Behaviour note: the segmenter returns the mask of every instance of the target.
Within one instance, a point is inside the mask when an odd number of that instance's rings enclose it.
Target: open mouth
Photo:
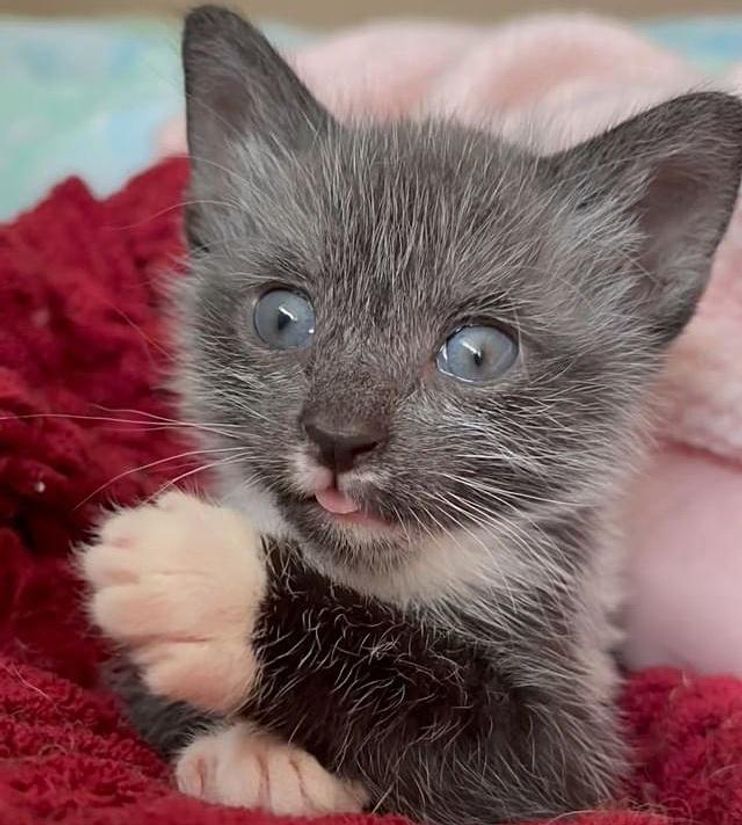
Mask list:
[[[333,486],[317,491],[314,500],[319,508],[333,520],[342,524],[349,524],[370,527],[390,527],[389,523],[380,516],[369,511],[346,493]]]
[[[394,520],[383,515],[364,499],[356,498],[351,494],[340,489],[333,483],[328,486],[317,489],[312,493],[308,491],[302,495],[289,495],[286,502],[302,520],[318,521],[338,527],[353,527],[389,531],[395,527]]]
[[[359,477],[357,473],[337,473],[300,453],[295,459],[292,476],[294,482],[288,490],[284,490],[283,498],[292,515],[308,529],[317,529],[320,525],[339,528],[361,528],[361,535],[365,531],[389,531],[399,526],[394,506],[384,504],[388,495],[368,477]]]
[[[353,515],[361,512],[361,505],[344,492],[334,487],[329,487],[319,491],[315,495],[316,502],[329,513],[336,515]]]

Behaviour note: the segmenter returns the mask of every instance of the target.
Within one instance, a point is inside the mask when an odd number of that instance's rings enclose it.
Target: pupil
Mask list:
[[[277,330],[281,332],[294,320],[290,313],[283,307],[278,308],[277,326]]]
[[[472,355],[473,355],[474,364],[478,367],[481,367],[484,360],[484,355],[482,350],[478,349],[473,351]]]

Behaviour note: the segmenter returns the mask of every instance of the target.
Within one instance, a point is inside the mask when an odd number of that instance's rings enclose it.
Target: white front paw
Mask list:
[[[208,711],[230,712],[244,701],[256,676],[257,667],[250,641],[256,615],[265,592],[266,576],[259,538],[243,518],[227,508],[211,505],[182,492],[166,493],[156,503],[122,511],[110,517],[101,528],[98,542],[82,551],[79,565],[93,592],[89,607],[92,619],[108,637],[126,646],[152,692],[171,699],[186,701]]]
[[[356,785],[337,778],[324,769],[310,754],[260,731],[243,721],[212,733],[200,736],[180,754],[175,769],[176,781],[181,792],[215,803],[239,807],[256,808],[278,815],[309,816],[331,813],[349,813],[362,811],[365,800],[365,792]]]

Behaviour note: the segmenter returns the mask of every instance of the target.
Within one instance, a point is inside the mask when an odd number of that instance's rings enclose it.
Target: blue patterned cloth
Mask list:
[[[179,61],[179,26],[150,20],[82,21],[37,21],[0,18],[0,221],[8,218],[43,195],[50,186],[70,174],[80,174],[100,193],[111,192],[152,160],[157,130],[182,107],[182,82]],[[305,35],[285,27],[265,26],[273,40],[280,46],[291,46]]]
[[[55,182],[70,174],[82,174],[99,193],[110,192],[151,160],[156,132],[169,117],[180,110],[182,97],[177,24],[133,19],[110,21],[35,21],[0,18],[0,221],[30,205]],[[742,61],[742,16],[727,18],[680,19],[649,23],[640,28],[659,42],[686,55],[707,70],[717,71],[734,61]],[[264,28],[280,47],[289,47],[310,38],[309,33],[268,23]]]
[[[729,16],[670,19],[647,23],[639,27],[647,35],[667,48],[683,54],[687,59],[695,63],[708,72],[721,72],[732,63],[742,62],[742,15]]]

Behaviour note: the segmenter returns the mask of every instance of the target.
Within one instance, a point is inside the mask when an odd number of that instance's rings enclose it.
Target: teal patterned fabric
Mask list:
[[[35,21],[0,18],[0,220],[5,220],[43,195],[50,186],[70,174],[81,174],[99,194],[110,192],[151,161],[157,132],[170,116],[180,111],[182,100],[178,25],[148,20],[74,21]],[[267,24],[266,29],[276,44],[289,47],[306,35],[285,27]]]
[[[661,20],[645,24],[639,27],[647,35],[665,47],[680,53],[708,72],[721,72],[732,63],[742,62],[742,15],[724,17],[688,18]]]
[[[102,192],[111,190],[151,156],[153,133],[164,118],[178,110],[177,32],[168,26],[155,23],[26,22],[9,20],[0,23],[0,164],[0,219],[32,203],[54,182],[72,173],[81,174]]]
[[[31,205],[52,184],[70,174],[81,174],[100,194],[111,191],[150,161],[157,129],[181,107],[181,81],[178,54],[178,26],[174,23],[130,19],[105,21],[32,21],[0,17],[0,221]],[[688,56],[709,71],[719,71],[733,61],[742,61],[742,16],[727,18],[678,19],[649,23],[641,27],[659,42]],[[268,23],[264,28],[280,47],[291,47],[311,37],[309,33]]]

